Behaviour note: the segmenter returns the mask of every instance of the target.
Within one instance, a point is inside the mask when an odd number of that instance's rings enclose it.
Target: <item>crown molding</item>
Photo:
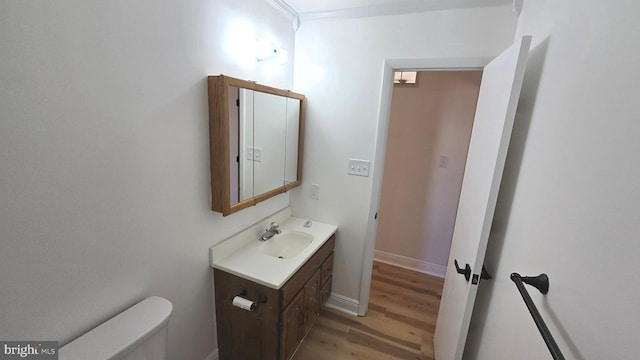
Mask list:
[[[300,24],[300,18],[298,13],[285,2],[282,0],[265,0],[265,2],[277,10],[283,15],[293,22],[293,27],[295,32],[299,28]]]
[[[503,6],[511,3],[513,12],[517,15],[520,13],[524,0],[480,0],[474,3],[474,0],[442,0],[422,1],[416,0],[408,2],[375,5],[344,9],[325,11],[308,12],[298,13],[289,5],[283,0],[265,0],[265,2],[292,21],[294,31],[297,31],[303,21],[321,20],[328,19],[355,18],[396,15],[465,8],[474,8],[498,6]]]
[[[524,0],[513,0],[513,4],[512,9],[515,15],[519,16],[522,10],[524,4]]]
[[[329,19],[350,18],[396,15],[453,9],[466,8],[483,7],[502,6],[511,4],[512,0],[494,0],[484,1],[474,4],[473,1],[465,0],[435,0],[427,2],[421,1],[405,2],[397,4],[384,4],[329,11],[305,12],[299,14],[300,21],[305,21]]]

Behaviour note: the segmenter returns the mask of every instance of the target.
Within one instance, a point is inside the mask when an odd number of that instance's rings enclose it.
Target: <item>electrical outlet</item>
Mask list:
[[[349,159],[348,164],[348,174],[353,175],[367,177],[369,176],[370,166],[370,161],[366,160],[353,159]]]

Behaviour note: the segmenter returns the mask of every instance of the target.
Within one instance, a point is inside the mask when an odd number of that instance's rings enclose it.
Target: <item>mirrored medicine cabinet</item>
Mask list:
[[[306,99],[304,95],[222,75],[208,77],[211,179],[212,210],[221,213],[225,216],[287,191],[301,184],[304,124],[304,113],[306,105]]]

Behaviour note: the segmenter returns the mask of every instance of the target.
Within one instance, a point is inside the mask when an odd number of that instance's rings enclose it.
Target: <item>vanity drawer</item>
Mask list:
[[[323,284],[332,276],[333,268],[333,262],[334,256],[332,252],[327,259],[323,262],[321,269],[321,284]]]
[[[330,276],[325,283],[321,286],[320,295],[320,300],[318,306],[318,311],[321,311],[320,310],[329,299],[331,295],[331,293],[332,277]]]
[[[313,275],[316,272],[320,270],[322,265],[329,255],[332,254],[335,242],[335,235],[332,236],[307,262],[300,270],[281,287],[280,292],[281,296],[280,297],[281,301],[280,308],[285,308]]]

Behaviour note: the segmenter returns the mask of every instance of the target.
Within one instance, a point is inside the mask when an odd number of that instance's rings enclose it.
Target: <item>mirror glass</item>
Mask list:
[[[298,158],[301,106],[300,99],[228,85],[229,147],[228,157],[229,165],[229,193],[231,206],[288,185],[298,181]]]
[[[253,187],[254,195],[262,194],[276,188],[284,186],[285,166],[286,125],[287,121],[287,98],[282,96],[259,92],[254,92],[254,124],[253,149],[254,155],[253,168],[254,176]]]
[[[240,137],[240,122],[239,120],[241,116],[239,112],[240,88],[233,86],[229,86],[228,106],[229,112],[229,132],[228,136],[229,146],[228,160],[230,165],[229,168],[230,200],[232,204],[238,203],[239,199],[244,200],[246,199],[246,195],[240,193],[240,188],[245,186],[240,186],[241,179],[243,178],[240,173]]]
[[[285,135],[285,165],[284,184],[288,185],[298,180],[298,168],[299,156],[302,156],[298,153],[300,138],[299,140],[300,128],[300,119],[301,99],[287,98],[287,112]]]

